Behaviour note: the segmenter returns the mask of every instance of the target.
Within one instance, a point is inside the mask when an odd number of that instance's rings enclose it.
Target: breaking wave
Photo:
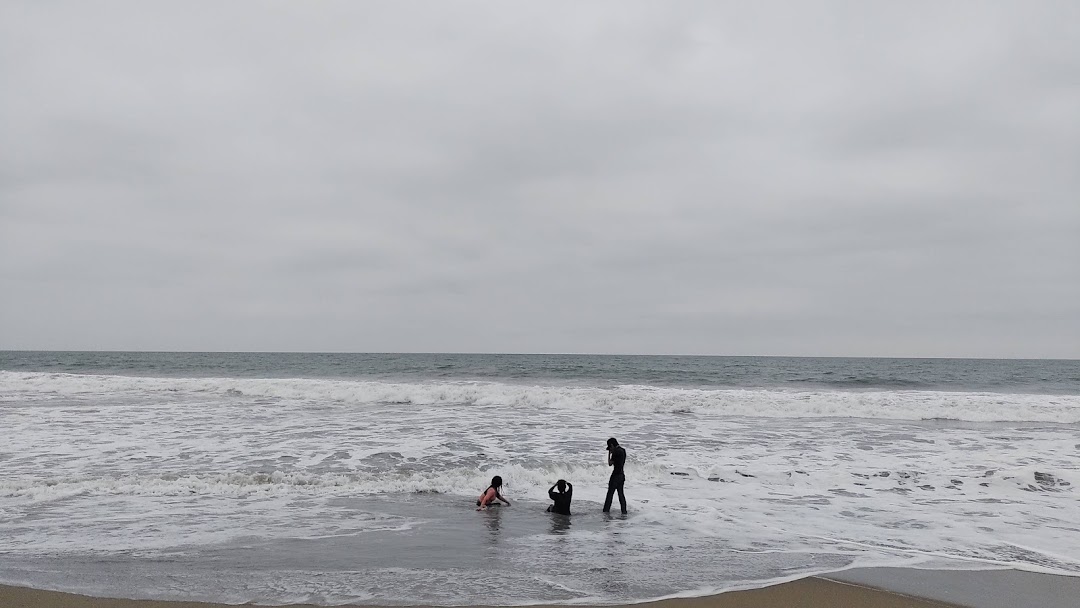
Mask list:
[[[977,422],[1027,422],[1080,424],[1080,396],[910,390],[858,390],[694,389],[629,384],[609,387],[530,385],[472,381],[398,382],[308,379],[163,378],[0,371],[0,403],[93,399],[164,401],[179,399],[260,399],[358,407],[372,404],[505,406],[535,408],[567,408],[578,411],[678,414],[689,413],[738,417],[797,418],[822,418],[826,417]]]

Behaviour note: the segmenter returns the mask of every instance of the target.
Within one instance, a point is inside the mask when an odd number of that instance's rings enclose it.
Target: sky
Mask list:
[[[650,354],[1080,358],[1080,2],[682,2],[4,2],[0,7],[0,349],[254,351],[631,353]]]

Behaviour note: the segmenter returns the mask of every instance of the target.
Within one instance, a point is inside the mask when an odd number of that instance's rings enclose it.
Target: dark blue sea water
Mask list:
[[[804,388],[971,391],[1044,394],[1080,394],[1080,360],[829,358],[487,354],[275,353],[78,352],[34,352],[0,351],[0,370],[142,376],[183,377],[366,379],[394,381],[437,380],[472,380],[506,382],[536,382],[606,386],[625,384],[696,388]]]

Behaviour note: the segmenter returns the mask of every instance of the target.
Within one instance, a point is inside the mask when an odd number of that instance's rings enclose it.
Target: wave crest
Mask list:
[[[646,413],[793,418],[845,417],[902,420],[950,420],[970,422],[1019,422],[1080,423],[1080,396],[903,390],[876,391],[743,389],[699,389],[633,385],[605,387],[533,385],[464,381],[425,382],[421,383],[307,379],[168,378],[17,372],[0,372],[0,403],[38,402],[59,399],[92,399],[96,397],[151,399],[205,398],[211,395],[224,401],[252,399],[283,400],[332,405],[362,406],[374,404],[503,406]]]

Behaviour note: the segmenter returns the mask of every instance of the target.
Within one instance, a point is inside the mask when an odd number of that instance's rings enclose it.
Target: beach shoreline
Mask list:
[[[1072,608],[1080,592],[1080,578],[1013,570],[927,570],[908,568],[857,568],[832,574],[808,577],[758,588],[691,597],[670,598],[631,604],[606,604],[602,606],[657,608],[759,608],[774,607],[797,608],[1023,608]],[[177,600],[132,599],[100,597],[10,585],[0,585],[0,606],[7,608],[227,608],[238,604]],[[397,605],[371,603],[367,604],[339,604],[346,608],[377,608]],[[315,604],[284,604],[276,608],[323,608]],[[530,608],[554,608],[563,604],[538,603],[526,605]]]
[[[781,606],[791,608],[836,608],[847,607],[880,608],[954,608],[958,605],[921,598],[867,586],[817,577],[810,577],[762,588],[695,597],[665,599],[621,606],[655,608],[760,608]],[[226,608],[237,605],[186,601],[106,598],[12,586],[0,585],[0,604],[6,608]],[[322,608],[312,604],[288,604],[275,608]],[[376,608],[380,605],[344,604],[342,608]],[[561,606],[549,604],[536,604],[533,608]]]

